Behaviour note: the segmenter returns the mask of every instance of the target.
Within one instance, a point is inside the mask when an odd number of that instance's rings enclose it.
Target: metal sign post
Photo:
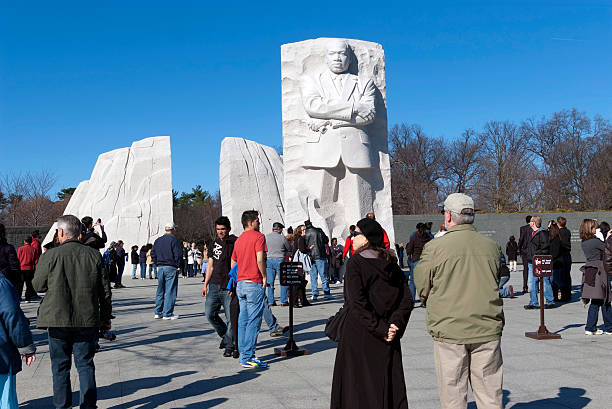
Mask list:
[[[302,284],[303,274],[303,267],[301,262],[282,262],[280,265],[280,285],[289,286],[289,340],[284,348],[275,348],[274,350],[275,354],[286,357],[289,356],[297,356],[308,355],[311,353],[308,350],[299,348],[294,340],[293,312],[294,304],[294,287]]]
[[[545,299],[544,298],[544,283],[543,285],[544,278],[552,276],[552,255],[535,255],[533,261],[533,274],[535,277],[539,277],[540,313],[540,326],[536,332],[525,332],[525,336],[531,338],[539,340],[554,339],[560,339],[562,335],[549,332],[545,325],[544,314]]]

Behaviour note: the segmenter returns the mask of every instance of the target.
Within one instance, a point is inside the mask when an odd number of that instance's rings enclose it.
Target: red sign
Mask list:
[[[548,277],[552,276],[552,255],[535,255],[533,261],[533,275],[537,277]]]

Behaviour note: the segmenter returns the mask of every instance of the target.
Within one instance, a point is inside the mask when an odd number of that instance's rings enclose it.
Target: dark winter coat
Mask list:
[[[307,248],[311,248],[310,255],[313,260],[323,259],[327,259],[326,249],[325,245],[329,243],[329,239],[322,229],[312,226],[306,228],[305,240]]]
[[[526,256],[527,254],[527,248],[531,239],[532,231],[532,230],[529,224],[520,227],[520,234],[518,243],[518,247],[521,254]]]
[[[107,236],[103,228],[102,231],[102,238],[97,234],[94,229],[89,229],[81,239],[82,243],[94,249],[98,250],[104,248],[107,241]]]
[[[423,249],[426,243],[433,239],[426,233],[422,234],[418,232],[414,235],[413,235],[406,250],[407,257],[409,257],[412,263],[416,262],[416,261],[420,260]]]
[[[46,252],[40,257],[36,272],[32,283],[36,291],[46,293],[39,306],[37,324],[37,328],[62,327],[100,327],[100,322],[109,321],[111,314],[111,292],[109,282],[103,271],[103,261],[99,252],[74,240],[63,243],[52,251]]]
[[[132,250],[130,254],[131,262],[131,264],[139,264],[139,255],[137,251],[133,250]],[[145,254],[145,263],[146,261],[146,252]]]
[[[351,257],[347,263],[344,292],[345,298],[346,318],[336,356],[332,383],[331,408],[364,409],[408,409],[406,393],[400,339],[405,331],[413,306],[413,300],[403,272],[396,263],[377,257],[373,250],[366,250]],[[400,328],[392,342],[384,341],[391,323]]]
[[[562,242],[560,237],[556,237],[550,241],[550,253],[553,259],[552,269],[557,270],[562,269],[564,264],[563,261],[563,255]]]
[[[513,241],[508,241],[506,247],[506,251],[507,261],[516,261],[517,259],[518,245],[516,241],[512,240]]]
[[[0,273],[4,275],[16,287],[20,279],[20,264],[15,248],[4,240],[0,240]]]
[[[531,263],[535,255],[550,255],[550,245],[549,234],[547,230],[543,228],[539,228],[530,240],[527,247],[527,253],[528,259]]]
[[[612,234],[606,241],[605,243],[604,256],[603,262],[605,271],[606,271],[608,275],[612,274]]]

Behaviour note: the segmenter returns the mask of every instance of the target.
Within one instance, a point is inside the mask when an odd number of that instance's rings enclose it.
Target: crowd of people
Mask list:
[[[53,380],[53,402],[56,408],[71,407],[70,369],[73,358],[79,374],[81,407],[96,408],[97,393],[93,360],[99,346],[98,339],[111,331],[112,289],[122,289],[125,264],[132,263],[131,279],[157,279],[153,319],[178,320],[175,310],[179,277],[202,276],[205,316],[218,335],[223,356],[236,358],[244,369],[264,368],[269,365],[256,357],[257,342],[262,320],[266,323],[270,336],[283,336],[289,328],[281,325],[272,311],[273,305],[303,307],[332,298],[330,284],[343,284],[344,307],[333,319],[341,319],[337,337],[340,341],[334,366],[331,408],[408,408],[400,342],[417,299],[426,310],[426,324],[434,344],[434,359],[442,408],[466,408],[468,382],[479,407],[502,408],[503,361],[500,342],[504,321],[502,297],[514,297],[513,286],[506,286],[520,256],[523,262],[523,292],[530,295],[525,309],[538,309],[539,279],[543,285],[546,309],[572,300],[571,261],[571,234],[562,215],[543,227],[541,216],[528,216],[517,241],[512,235],[505,246],[505,255],[499,245],[476,231],[473,199],[459,192],[448,196],[444,203],[444,222],[436,234],[431,234],[432,223],[418,223],[407,244],[397,243],[393,252],[386,232],[371,213],[351,227],[343,245],[307,220],[294,229],[275,221],[271,234],[261,234],[258,211],[244,211],[241,222],[244,232],[237,237],[231,233],[231,221],[223,215],[215,221],[216,239],[203,245],[180,241],[176,236],[177,225],[166,223],[164,235],[141,247],[133,245],[128,254],[121,239],[108,245],[102,221],[68,215],[58,218],[54,239],[42,248],[38,230],[26,237],[17,251],[7,243],[4,226],[0,224],[0,369],[1,407],[17,408],[15,373],[20,372],[23,359],[28,366],[37,358],[28,322],[19,305],[25,287],[24,303],[41,299],[36,326],[48,330],[49,350]],[[580,298],[588,306],[585,335],[612,334],[610,279],[612,275],[612,236],[608,223],[585,218],[580,225],[579,233],[585,258]],[[279,285],[281,263],[290,261],[302,263],[302,279],[290,298],[288,287]],[[551,255],[553,276],[541,277],[533,275],[535,255]],[[600,310],[603,317],[603,330],[596,327]],[[311,295],[307,298],[306,285],[310,281]]]

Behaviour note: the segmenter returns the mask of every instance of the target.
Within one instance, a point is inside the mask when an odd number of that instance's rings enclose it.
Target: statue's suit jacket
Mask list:
[[[330,125],[323,128],[325,132],[309,130],[305,140],[302,162],[302,166],[310,168],[335,168],[341,160],[348,168],[359,169],[368,169],[373,167],[370,141],[367,131],[367,127],[372,121],[367,122],[353,114],[355,104],[366,104],[374,111],[376,87],[371,79],[361,79],[357,76],[352,74],[342,74],[342,89],[338,89],[332,78],[331,71],[325,71],[315,79],[304,77],[301,84],[302,101],[306,112],[310,117],[309,122],[321,124],[329,120]]]

